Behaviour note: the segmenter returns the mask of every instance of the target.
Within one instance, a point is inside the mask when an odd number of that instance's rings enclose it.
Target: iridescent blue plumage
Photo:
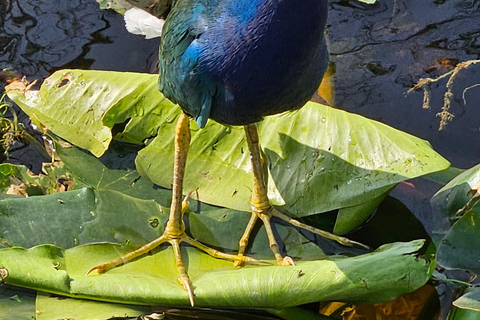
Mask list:
[[[159,90],[168,98],[181,106],[185,113],[195,118],[200,127],[204,126],[209,117],[222,124],[235,125],[244,125],[259,121],[265,116],[299,108],[309,100],[319,85],[328,64],[328,54],[324,37],[324,30],[327,14],[327,0],[177,0],[174,5],[165,22],[160,49],[159,67],[160,71]]]

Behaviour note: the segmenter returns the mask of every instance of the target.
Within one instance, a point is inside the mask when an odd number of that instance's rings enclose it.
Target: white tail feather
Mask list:
[[[156,17],[143,10],[137,8],[133,8],[126,11],[124,15],[125,22],[126,28],[130,33],[135,34],[144,35],[146,39],[149,39],[161,36],[164,20]]]

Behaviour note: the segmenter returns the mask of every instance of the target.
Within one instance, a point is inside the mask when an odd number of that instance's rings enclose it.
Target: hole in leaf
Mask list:
[[[64,76],[63,77],[59,83],[56,84],[57,88],[60,88],[66,85],[70,82],[71,78],[71,75],[69,74],[67,74]]]

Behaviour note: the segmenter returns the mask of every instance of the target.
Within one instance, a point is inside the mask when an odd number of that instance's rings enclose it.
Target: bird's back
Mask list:
[[[236,125],[243,125],[261,120],[264,116],[299,108],[312,96],[321,81],[328,62],[328,54],[323,33],[327,14],[326,0],[178,0],[166,20],[160,50],[160,67],[159,88],[166,97],[179,104],[186,113],[194,117],[202,128],[209,117],[223,124]]]

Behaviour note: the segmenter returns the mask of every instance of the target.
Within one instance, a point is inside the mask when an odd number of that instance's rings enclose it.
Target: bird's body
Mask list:
[[[327,0],[178,0],[167,17],[163,32],[160,48],[159,65],[159,90],[169,99],[180,105],[184,112],[196,119],[200,127],[204,126],[208,117],[226,125],[244,125],[260,121],[265,116],[299,108],[309,100],[320,84],[328,62],[328,52],[325,45],[324,30],[327,14]]]

